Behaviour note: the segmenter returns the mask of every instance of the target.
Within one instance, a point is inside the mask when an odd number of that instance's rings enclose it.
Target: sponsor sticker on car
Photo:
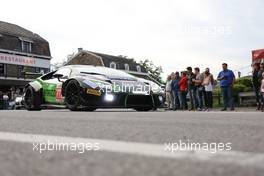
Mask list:
[[[62,89],[60,88],[56,88],[56,101],[59,102],[63,101],[64,98],[61,93],[62,91]]]
[[[86,93],[87,91],[87,94],[97,95],[95,96],[101,96],[101,94],[100,90],[91,89],[87,89]]]

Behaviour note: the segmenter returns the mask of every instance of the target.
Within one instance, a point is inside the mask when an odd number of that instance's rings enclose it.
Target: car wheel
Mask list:
[[[137,111],[149,111],[153,109],[153,107],[141,107],[137,108],[133,108]]]
[[[25,91],[25,96],[24,98],[25,102],[25,106],[27,110],[41,110],[41,96],[40,91],[35,92],[33,88],[30,86],[28,86]]]
[[[72,80],[66,85],[65,92],[65,103],[68,108],[72,111],[74,111],[78,110],[78,108],[80,104],[81,101],[80,96],[80,88],[79,84],[76,80]]]

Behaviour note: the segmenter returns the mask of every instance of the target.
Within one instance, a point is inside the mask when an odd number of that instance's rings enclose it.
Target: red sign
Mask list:
[[[252,53],[252,61],[254,62],[258,60],[264,59],[264,49],[261,49],[257,50],[253,50]]]

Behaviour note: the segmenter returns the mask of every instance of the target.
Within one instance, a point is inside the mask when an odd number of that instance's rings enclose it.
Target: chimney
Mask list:
[[[83,49],[84,48],[78,48],[78,52],[81,52]]]

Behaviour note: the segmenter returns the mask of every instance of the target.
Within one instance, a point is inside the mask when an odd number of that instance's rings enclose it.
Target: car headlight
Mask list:
[[[105,94],[104,100],[108,102],[112,102],[114,99],[114,95],[112,94]]]

